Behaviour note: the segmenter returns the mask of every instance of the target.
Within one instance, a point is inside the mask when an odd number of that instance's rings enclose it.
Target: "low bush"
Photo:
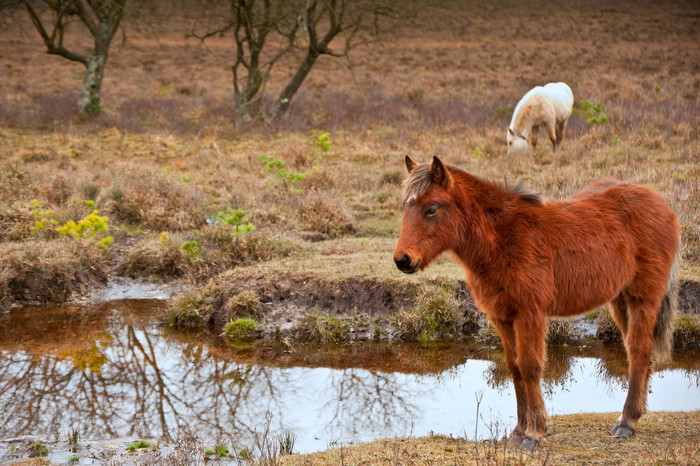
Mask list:
[[[33,240],[20,243],[14,242],[0,243],[0,255],[3,259],[0,263],[0,305],[8,305],[15,301],[54,303],[65,302],[72,294],[86,292],[90,286],[106,282],[106,253],[93,242],[62,239],[52,240]]]
[[[687,348],[700,346],[700,315],[696,314],[682,314],[678,316],[673,333],[674,345],[675,348]]]
[[[119,274],[131,277],[148,277],[152,279],[161,279],[182,276],[190,270],[191,265],[186,253],[167,232],[162,232],[158,239],[149,239],[142,241],[135,246],[127,250],[120,263],[117,270]]]
[[[420,287],[412,308],[399,312],[398,316],[397,325],[404,339],[427,341],[442,337],[456,338],[459,334],[466,321],[466,315],[467,309],[466,304],[458,295],[457,291],[451,287],[428,283]]]
[[[214,311],[213,303],[214,299],[214,290],[210,288],[206,288],[202,290],[189,291],[180,295],[170,303],[166,316],[166,320],[169,325],[178,328],[201,328],[209,324]]]
[[[157,231],[179,231],[198,228],[204,224],[206,218],[205,199],[203,195],[180,180],[163,174],[144,171],[117,174],[116,179],[103,196],[102,200],[106,207],[107,211],[120,221]]]
[[[283,257],[289,255],[294,246],[291,242],[282,238],[269,236],[259,231],[244,235],[237,234],[236,230],[226,225],[218,224],[198,231],[196,235],[196,253],[191,254],[193,273],[199,278],[208,278],[224,270],[244,264],[258,261],[269,260],[276,257]]]
[[[342,202],[341,198],[334,196],[327,192],[313,190],[306,195],[299,208],[298,215],[302,229],[320,235],[321,239],[336,238],[346,234],[354,233],[355,230],[351,216],[347,213],[346,208]]]
[[[611,316],[609,308],[606,306],[601,308],[598,314],[598,320],[597,324],[596,337],[603,340],[621,342],[622,340],[622,334]]]
[[[261,309],[261,304],[258,298],[257,293],[253,290],[244,290],[227,300],[225,306],[225,310],[227,314],[236,317],[255,316],[257,312]]]

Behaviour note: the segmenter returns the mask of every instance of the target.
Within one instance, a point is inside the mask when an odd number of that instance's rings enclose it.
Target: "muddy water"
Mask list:
[[[0,438],[31,435],[64,440],[71,430],[80,430],[82,439],[148,438],[171,440],[185,433],[194,433],[211,445],[218,439],[242,447],[253,447],[256,432],[261,434],[268,424],[271,436],[291,430],[296,436],[295,452],[319,450],[338,443],[346,444],[387,437],[440,433],[473,438],[500,434],[514,425],[515,400],[499,347],[452,344],[430,346],[386,344],[320,347],[271,343],[233,349],[213,335],[173,333],[154,322],[153,316],[163,305],[162,301],[122,300],[81,307],[19,309],[0,316]],[[619,411],[625,401],[626,361],[621,347],[596,345],[552,349],[544,383],[549,414]],[[700,410],[700,356],[677,352],[675,366],[653,374],[648,402],[650,410]]]

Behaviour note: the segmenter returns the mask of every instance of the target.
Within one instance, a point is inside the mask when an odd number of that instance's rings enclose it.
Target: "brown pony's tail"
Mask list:
[[[680,244],[676,250],[673,263],[668,278],[666,292],[661,304],[654,333],[655,345],[655,359],[657,363],[662,364],[670,361],[673,347],[673,333],[676,314],[679,288],[679,276],[678,278],[680,255]]]

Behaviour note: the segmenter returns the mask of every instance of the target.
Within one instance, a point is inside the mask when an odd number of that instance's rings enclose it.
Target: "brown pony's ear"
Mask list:
[[[437,156],[434,156],[430,166],[430,170],[433,182],[440,185],[445,188],[447,188],[449,181],[449,176],[445,167],[441,161]]]
[[[413,171],[418,164],[409,156],[411,155],[406,155],[405,158],[405,163],[409,174]]]

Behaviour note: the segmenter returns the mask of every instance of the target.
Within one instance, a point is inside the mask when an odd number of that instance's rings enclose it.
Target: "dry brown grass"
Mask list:
[[[157,239],[147,239],[128,249],[121,259],[118,269],[118,274],[130,277],[146,277],[152,280],[164,279],[182,276],[189,270],[190,262],[185,252],[180,246],[181,242],[175,242],[170,235],[162,235]]]
[[[21,242],[0,242],[0,306],[8,305],[15,301],[26,302],[53,303],[66,301],[76,292],[85,292],[92,286],[97,286],[106,282],[106,267],[103,253],[94,243],[64,239],[50,241],[36,240]]]
[[[619,441],[608,434],[607,427],[616,421],[617,413],[593,414],[579,414],[551,417],[550,422],[550,435],[540,447],[532,452],[524,450],[497,437],[492,440],[474,442],[467,439],[437,435],[419,438],[404,438],[384,439],[365,444],[337,447],[316,453],[281,457],[280,464],[289,465],[368,464],[377,465],[429,465],[484,464],[500,465],[515,464],[622,464],[627,465],[650,464],[697,464],[700,458],[700,411],[679,413],[657,412],[647,413],[640,421],[636,435],[631,440]]]

